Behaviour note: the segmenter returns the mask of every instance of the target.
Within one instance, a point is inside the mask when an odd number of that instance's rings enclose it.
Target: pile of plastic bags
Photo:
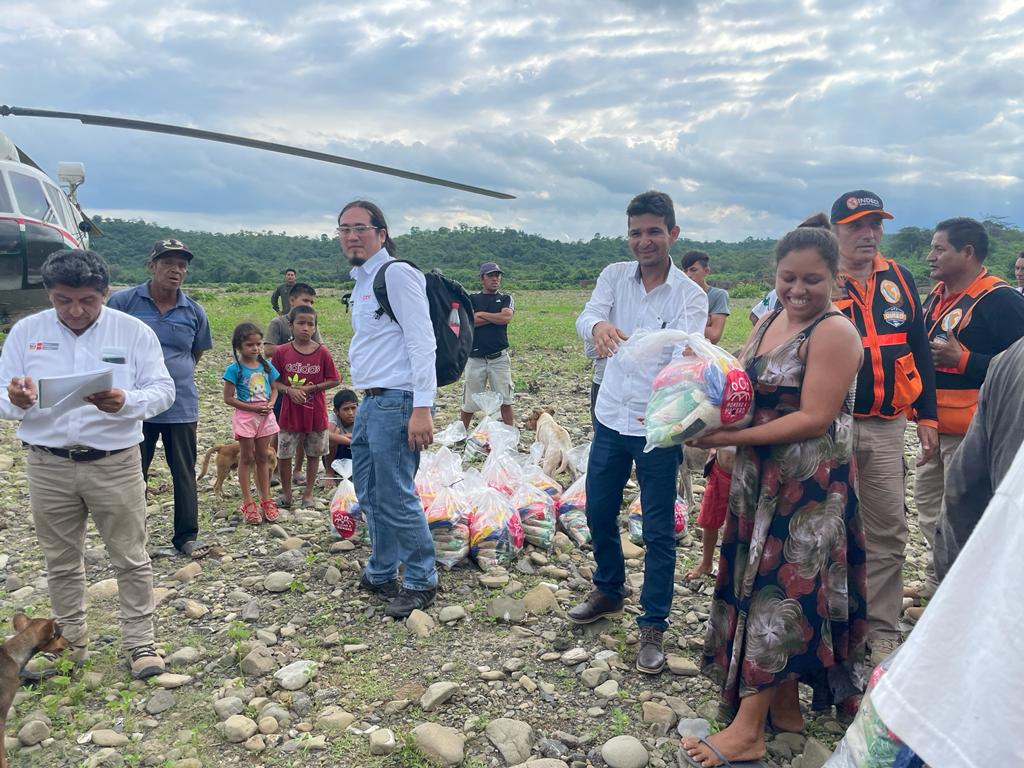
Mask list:
[[[638,546],[643,545],[643,528],[641,499],[639,495],[629,504],[627,511],[627,528],[630,541]],[[674,506],[674,532],[677,542],[685,536],[686,532],[688,506],[684,499],[677,495]]]

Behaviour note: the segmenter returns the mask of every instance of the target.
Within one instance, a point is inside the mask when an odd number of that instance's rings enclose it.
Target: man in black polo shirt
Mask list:
[[[480,271],[483,292],[471,294],[475,320],[474,345],[465,370],[464,397],[461,414],[462,423],[468,427],[478,406],[472,396],[484,391],[488,382],[492,391],[502,395],[501,417],[504,424],[513,425],[513,392],[508,345],[507,326],[515,312],[512,295],[498,292],[503,272],[495,262],[481,264]]]

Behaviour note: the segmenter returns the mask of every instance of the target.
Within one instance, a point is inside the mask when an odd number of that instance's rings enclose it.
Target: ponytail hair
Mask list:
[[[384,243],[384,247],[390,256],[397,257],[397,247],[390,235],[390,231],[383,213],[379,206],[372,202],[360,199],[352,201],[343,207],[338,216],[338,224],[341,225],[341,216],[348,210],[352,208],[361,208],[367,211],[372,225],[384,231],[385,235]]]
[[[261,328],[253,322],[242,322],[236,326],[233,332],[231,341],[233,358],[237,364],[241,367],[241,362],[238,356],[238,350],[247,338],[252,335],[258,335],[262,341],[264,335]],[[270,365],[260,351],[256,357],[268,376],[271,370]],[[239,380],[236,384],[241,382],[241,373],[239,370]]]

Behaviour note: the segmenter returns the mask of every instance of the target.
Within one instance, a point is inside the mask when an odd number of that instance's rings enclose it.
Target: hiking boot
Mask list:
[[[21,678],[27,681],[39,681],[61,674],[61,668],[67,664],[58,660],[65,659],[70,661],[74,668],[81,668],[88,660],[90,655],[87,648],[87,640],[83,639],[69,645],[68,649],[61,653],[42,652],[32,657],[22,670]]]
[[[640,648],[637,655],[636,666],[638,671],[648,674],[658,674],[665,668],[666,659],[663,648],[663,632],[652,625],[640,625]]]
[[[602,618],[621,618],[624,604],[624,599],[611,598],[595,588],[583,602],[569,610],[567,614],[569,619],[576,624],[590,624]]]
[[[359,588],[372,594],[384,601],[392,600],[398,597],[400,592],[400,587],[397,578],[380,584],[370,582],[364,573],[360,578],[359,584]]]
[[[421,610],[431,605],[436,597],[436,588],[425,590],[412,590],[403,588],[398,596],[389,602],[385,608],[385,614],[393,618],[400,619],[407,618],[415,610]]]
[[[886,637],[870,641],[870,655],[869,660],[872,668],[878,666],[896,650],[901,643],[897,637]]]
[[[126,659],[131,669],[132,676],[136,679],[142,679],[161,674],[167,670],[162,658],[158,654],[153,644],[145,644],[126,651]]]

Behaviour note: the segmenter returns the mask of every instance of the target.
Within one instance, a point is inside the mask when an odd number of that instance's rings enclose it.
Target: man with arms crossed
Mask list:
[[[503,273],[496,263],[488,262],[480,266],[481,283],[483,290],[470,296],[473,303],[475,329],[472,349],[464,374],[464,391],[461,418],[464,426],[468,427],[478,407],[473,396],[484,391],[489,381],[492,391],[502,395],[501,420],[508,425],[513,425],[513,390],[508,349],[509,345],[507,327],[514,313],[514,303],[511,295],[499,292]]]
[[[433,604],[436,595],[437,577],[434,544],[414,483],[421,451],[433,442],[432,410],[436,388],[435,353],[436,345],[430,320],[423,273],[406,264],[395,264],[385,271],[387,295],[398,322],[383,314],[374,293],[374,277],[385,264],[394,260],[395,249],[382,210],[372,202],[357,200],[345,205],[338,217],[338,234],[342,250],[353,268],[352,315],[353,333],[348,356],[353,387],[365,393],[357,409],[351,445],[355,491],[370,531],[372,550],[359,587],[388,601],[384,613],[397,619]],[[397,571],[404,563],[404,577],[400,588]]]
[[[654,376],[669,360],[654,361],[639,370],[623,363],[615,351],[636,330],[672,328],[702,335],[708,319],[708,299],[703,290],[673,265],[669,249],[680,235],[671,198],[665,193],[650,191],[636,196],[627,207],[628,243],[635,260],[611,264],[601,272],[591,298],[577,319],[576,328],[583,341],[592,343],[598,357],[608,359],[595,405],[595,428],[587,474],[587,514],[597,566],[593,579],[595,588],[584,602],[569,610],[570,620],[582,624],[621,613],[625,602],[625,572],[618,521],[624,487],[635,463],[641,495],[645,549],[644,582],[640,598],[643,614],[637,618],[641,643],[635,666],[643,673],[658,674],[665,666],[663,639],[672,602],[675,565],[674,512],[677,476],[681,450],[676,446],[644,452],[645,430],[643,422]]]
[[[877,665],[899,645],[901,636],[898,626],[903,597],[902,570],[908,533],[905,505],[904,435],[908,418],[916,414],[921,450],[918,467],[935,453],[938,443],[933,370],[917,288],[910,271],[879,253],[885,219],[892,219],[877,194],[863,189],[841,195],[832,206],[830,220],[840,245],[839,295],[834,303],[856,325],[864,344],[864,360],[856,381],[854,409],[854,447],[857,464],[858,494],[866,542],[868,639],[872,664]]]
[[[21,421],[17,435],[27,445],[27,473],[33,522],[46,563],[51,606],[71,647],[68,658],[79,666],[87,660],[85,541],[87,517],[91,515],[105,545],[117,577],[123,650],[134,678],[158,675],[166,669],[154,646],[152,568],[146,548],[146,500],[139,445],[143,438],[142,423],[167,409],[175,399],[175,385],[166,368],[159,340],[146,323],[103,305],[109,286],[109,271],[105,262],[93,251],[70,250],[53,253],[40,269],[52,308],[22,319],[11,330],[0,358],[0,417]],[[76,400],[70,407],[39,408],[37,382],[48,377],[90,373],[101,370],[112,370],[112,388]],[[26,677],[38,679],[56,674],[55,657],[40,653],[24,668]]]

